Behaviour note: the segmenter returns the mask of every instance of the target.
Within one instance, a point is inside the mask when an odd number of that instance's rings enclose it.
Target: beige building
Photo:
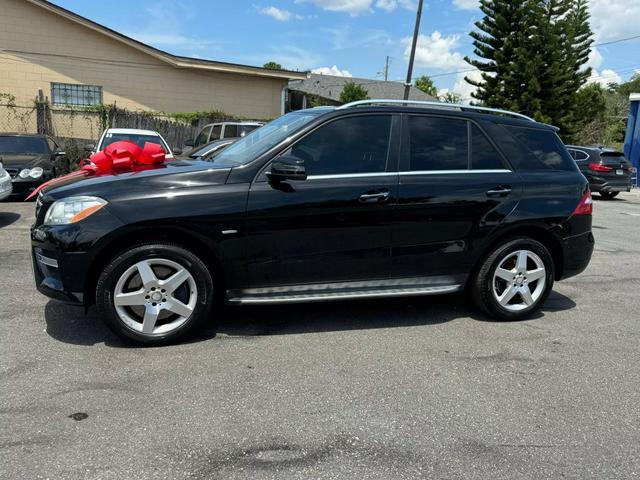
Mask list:
[[[171,113],[218,109],[234,115],[258,119],[266,119],[278,116],[283,112],[286,86],[289,80],[306,78],[305,72],[275,71],[257,67],[176,56],[141,43],[44,0],[0,0],[0,94],[14,95],[16,105],[32,105],[40,89],[52,104],[83,105],[116,103],[120,107],[132,110],[147,110]]]

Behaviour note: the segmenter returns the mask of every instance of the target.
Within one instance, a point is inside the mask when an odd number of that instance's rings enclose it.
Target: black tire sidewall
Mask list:
[[[96,289],[96,305],[101,316],[110,329],[126,340],[146,345],[161,345],[175,342],[186,337],[205,321],[208,316],[213,299],[214,290],[212,278],[208,268],[195,254],[181,246],[173,244],[154,243],[136,246],[115,256],[113,260],[107,264],[99,278]],[[163,334],[149,335],[134,331],[121,321],[117,313],[113,301],[114,291],[117,281],[126,270],[139,261],[155,258],[164,258],[178,263],[188,270],[193,277],[197,288],[197,303],[192,315],[179,329]]]
[[[479,306],[487,313],[494,318],[505,321],[514,321],[524,319],[540,309],[546,300],[553,287],[555,273],[553,259],[547,248],[538,241],[527,238],[514,238],[493,250],[486,258],[476,277],[473,296]],[[528,250],[538,255],[544,264],[546,271],[546,279],[545,288],[539,299],[531,306],[520,311],[514,312],[507,310],[498,303],[493,294],[493,275],[499,264],[508,254],[518,250]]]

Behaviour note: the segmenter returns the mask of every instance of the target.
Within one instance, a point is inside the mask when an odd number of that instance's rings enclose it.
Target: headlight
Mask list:
[[[30,174],[30,169],[24,169],[19,172],[19,177],[24,179],[28,177]]]
[[[82,196],[80,197],[70,197],[54,202],[46,213],[44,221],[44,225],[62,225],[74,223],[84,219],[101,209],[107,202],[101,198],[88,196]]]
[[[35,167],[30,170],[29,175],[30,177],[35,179],[40,178],[43,174],[43,169],[40,167]]]

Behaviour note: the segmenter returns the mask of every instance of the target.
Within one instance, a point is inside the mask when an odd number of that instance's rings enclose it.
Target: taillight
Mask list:
[[[614,169],[613,168],[608,166],[597,163],[590,163],[588,166],[590,170],[600,172],[610,172]]]
[[[574,216],[579,215],[592,215],[593,209],[593,202],[590,191],[587,191],[576,208],[573,213]]]

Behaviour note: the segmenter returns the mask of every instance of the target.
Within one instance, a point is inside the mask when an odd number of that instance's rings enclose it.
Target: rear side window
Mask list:
[[[304,160],[306,170],[308,175],[324,175],[370,173],[384,172],[386,168],[389,146],[391,123],[391,115],[371,115],[349,117],[336,120],[319,128],[305,137],[292,147],[292,154]]]
[[[519,146],[519,154],[515,156],[512,161],[515,163],[518,170],[529,171],[540,171],[553,170],[574,171],[576,168],[572,158],[556,134],[552,131],[533,128],[506,125],[502,127],[509,132]]]
[[[228,125],[225,125],[224,133],[224,137],[226,138],[233,137],[237,137],[238,135],[238,125],[230,124],[226,124]]]
[[[410,140],[409,145],[409,171],[459,170],[468,168],[469,151],[468,138],[468,124],[466,120],[420,116],[410,116],[408,119]]]
[[[471,129],[472,138],[471,159],[471,168],[476,170],[480,169],[484,170],[495,169],[504,169],[505,167],[500,155],[489,141],[485,135],[476,125],[472,125]]]

